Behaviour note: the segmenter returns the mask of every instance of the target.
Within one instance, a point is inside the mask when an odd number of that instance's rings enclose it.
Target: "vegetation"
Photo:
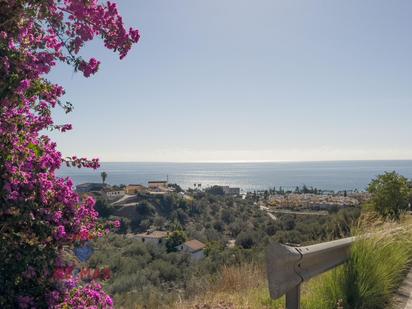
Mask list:
[[[203,295],[205,291],[215,291],[219,287],[225,290],[230,290],[231,282],[235,282],[245,269],[254,268],[260,276],[264,270],[264,251],[270,240],[288,243],[300,243],[307,244],[341,237],[350,234],[350,227],[359,215],[360,210],[356,208],[348,208],[333,212],[328,216],[313,216],[279,215],[275,221],[260,209],[248,198],[244,200],[239,197],[230,197],[214,193],[194,192],[192,195],[171,194],[163,196],[139,195],[137,199],[138,205],[134,207],[128,219],[130,223],[124,222],[121,228],[130,232],[142,232],[149,227],[171,231],[171,235],[167,239],[164,246],[156,247],[144,244],[122,235],[111,235],[95,242],[96,250],[88,265],[92,268],[99,264],[108,266],[113,271],[113,276],[105,285],[108,291],[114,295],[116,303],[127,308],[143,304],[150,308],[167,307],[182,300],[196,300],[196,295]],[[186,254],[174,251],[175,247],[186,239],[197,239],[207,244],[204,259],[196,263],[191,262]],[[109,213],[109,218],[115,214],[117,209],[110,206],[103,200],[98,201],[96,205]],[[265,283],[262,278],[254,288],[262,287]],[[235,247],[228,247],[229,241],[234,241]],[[241,283],[234,283],[232,290]],[[245,284],[241,284],[242,289],[246,289]]]
[[[92,257],[89,262],[89,267],[95,267],[98,265],[107,265],[112,271],[112,278],[105,283],[107,290],[115,296],[117,306],[121,306],[132,307],[137,304],[147,305],[151,308],[166,304],[174,300],[176,292],[184,288],[188,280],[191,265],[188,255],[172,252],[168,253],[166,247],[160,246],[147,245],[141,242],[122,236],[113,234],[106,237],[95,242],[95,248],[97,252]]]
[[[112,299],[102,291],[100,284],[93,282],[82,282],[64,256],[63,248],[74,247],[87,240],[104,234],[112,224],[99,222],[94,207],[94,200],[90,198],[82,200],[74,191],[71,179],[57,177],[56,172],[64,161],[68,166],[98,168],[98,159],[89,160],[75,156],[63,158],[56,145],[46,133],[50,131],[64,132],[72,129],[71,124],[54,123],[55,107],[61,107],[66,114],[73,110],[73,104],[64,101],[64,88],[48,80],[47,76],[58,63],[65,63],[88,78],[98,71],[100,63],[96,58],[84,59],[81,55],[82,47],[97,37],[101,38],[106,48],[115,52],[122,58],[126,56],[132,45],[140,39],[138,29],[126,28],[115,4],[110,2],[66,0],[33,1],[29,0],[9,1],[0,0],[0,194],[0,308],[73,308],[112,308]]]
[[[368,206],[385,218],[387,218],[399,220],[400,214],[409,207],[410,191],[408,184],[408,180],[395,172],[387,172],[384,174],[379,176],[369,184],[368,190],[372,195],[370,202]]]
[[[265,246],[272,239],[282,242],[297,243],[295,244],[333,239],[349,233],[351,223],[360,215],[360,210],[356,208],[331,209],[330,216],[315,216],[305,217],[288,214],[277,215],[278,220],[274,220],[254,204],[253,197],[242,199],[238,197],[230,197],[211,193],[200,192],[184,196],[178,194],[159,196],[140,194],[135,201],[138,206],[126,206],[129,210],[127,218],[130,223],[124,222],[122,228],[134,232],[143,232],[150,228],[172,231],[182,227],[188,238],[194,238],[206,243],[217,242],[223,247],[229,240],[236,240],[241,247],[254,247]],[[105,200],[98,199],[96,203],[97,208],[105,218],[112,218],[125,209],[119,209],[109,205]]]
[[[238,265],[222,267],[218,277],[214,280],[214,284],[192,298],[187,300],[179,301],[174,304],[173,308],[178,309],[206,308],[233,309],[242,308],[265,309],[280,309],[284,308],[284,299],[276,300],[270,299],[267,285],[266,272],[262,264],[254,263],[246,263]]]
[[[102,173],[100,174],[102,179],[102,183],[105,184],[106,178],[107,180],[108,174],[107,173],[103,171],[104,172],[100,172]]]
[[[187,237],[182,229],[178,229],[174,231],[167,237],[165,245],[167,250],[167,252],[175,252],[177,251],[176,247],[180,245],[186,241]]]
[[[392,297],[412,262],[411,235],[409,222],[402,222],[401,225],[382,222],[371,230],[378,232],[374,237],[364,238],[353,246],[350,259],[347,263],[304,284],[302,291],[302,309],[337,309],[342,308],[349,309],[381,309],[390,307]],[[274,301],[269,296],[265,269],[261,264],[251,263],[223,267],[212,287],[192,299],[175,304],[175,308],[229,308],[284,309],[284,297]],[[370,225],[376,225],[376,217],[372,220],[363,220],[363,226],[367,226],[370,232]],[[399,233],[381,233],[400,226],[404,229]]]
[[[404,230],[396,233],[386,232],[390,229],[399,226],[394,224],[384,224],[378,228],[373,236],[361,238],[361,240],[357,241],[352,248],[350,258],[346,264],[328,273],[321,277],[312,284],[311,293],[307,299],[307,308],[327,309],[332,308],[336,308],[336,304],[339,302],[343,308],[364,309],[374,309],[387,308],[394,293],[401,282],[412,261],[412,254],[411,239],[412,233],[408,224],[403,223]]]
[[[283,195],[294,193],[301,194],[321,194],[325,192],[329,192],[327,193],[334,192],[329,190],[325,191],[315,187],[303,185],[302,187],[298,186],[296,186],[294,190],[288,189],[290,190],[286,190],[282,187],[273,187],[272,189],[266,190],[263,191],[263,195],[265,199],[270,195],[272,194]],[[262,193],[262,191],[258,192],[254,191],[251,195],[256,199],[258,195],[258,193]]]
[[[250,194],[246,199],[226,196],[216,188],[203,192],[193,190],[188,193],[157,196],[139,194],[133,200],[137,204],[122,222],[121,233],[141,232],[149,228],[172,231],[162,247],[145,244],[124,235],[111,235],[95,242],[96,250],[88,266],[107,265],[113,272],[112,278],[105,283],[105,288],[114,295],[117,305],[126,308],[144,307],[153,308],[240,308],[284,308],[283,300],[273,300],[269,298],[264,263],[264,251],[270,241],[293,244],[310,244],[373,231],[380,231],[376,236],[362,239],[353,246],[351,257],[345,265],[311,280],[303,285],[302,308],[312,309],[359,308],[365,309],[384,308],[389,304],[391,297],[411,263],[410,234],[405,222],[383,223],[392,218],[401,219],[401,211],[409,197],[409,191],[405,187],[405,179],[394,173],[386,173],[371,182],[370,189],[372,198],[367,208],[377,212],[375,216],[356,224],[360,214],[360,208],[331,208],[328,216],[301,216],[290,214],[277,214],[275,220],[255,204],[256,196]],[[195,238],[207,244],[204,260],[194,263],[187,254],[175,250],[176,246],[186,240]],[[384,205],[382,201],[388,201],[384,194],[395,194],[402,192],[402,201],[393,204],[395,209],[382,211],[370,205]],[[106,218],[113,219],[120,210],[107,204],[105,200],[98,200],[96,206],[101,209]],[[405,232],[398,234],[381,233],[395,226],[405,227]]]

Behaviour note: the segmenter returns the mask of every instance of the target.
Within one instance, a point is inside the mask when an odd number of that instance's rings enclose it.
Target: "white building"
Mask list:
[[[222,187],[224,194],[229,195],[240,195],[240,188],[236,187],[222,186]]]
[[[195,239],[187,241],[186,242],[176,247],[178,251],[186,252],[190,254],[192,259],[196,261],[200,260],[200,259],[204,258],[204,250],[206,246],[205,244]]]
[[[146,231],[148,232],[137,234],[135,234],[128,236],[137,239],[143,242],[152,244],[156,245],[163,244],[165,240],[169,235],[169,232],[163,231]]]
[[[232,187],[225,185],[217,185],[213,187],[216,187],[221,188],[224,194],[227,195],[234,195],[232,196],[240,195],[240,188],[238,187]]]
[[[119,189],[113,189],[105,191],[107,198],[112,199],[119,198],[125,195],[126,194],[125,190]]]

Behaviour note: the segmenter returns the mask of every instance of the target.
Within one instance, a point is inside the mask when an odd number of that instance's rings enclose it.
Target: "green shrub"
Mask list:
[[[256,233],[253,231],[248,230],[248,231],[241,232],[238,236],[236,240],[236,245],[237,245],[245,249],[249,249],[253,247],[256,243],[257,240]]]
[[[396,235],[387,233],[386,235],[382,235],[361,239],[354,244],[351,251],[351,255],[347,263],[309,283],[307,295],[304,304],[304,308],[315,309],[336,309],[339,302],[344,308],[359,309],[379,309],[387,308],[389,302],[393,294],[400,284],[411,263],[412,253],[410,237],[410,233],[401,233]]]
[[[372,196],[370,201],[367,205],[367,207],[372,209],[378,213],[383,217],[399,220],[401,213],[408,209],[410,194],[408,179],[398,174],[395,172],[387,172],[382,175],[380,175],[369,184],[368,189]]]

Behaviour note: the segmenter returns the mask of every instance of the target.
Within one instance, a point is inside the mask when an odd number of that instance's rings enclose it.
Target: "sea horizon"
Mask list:
[[[336,160],[333,159],[329,160],[220,160],[212,161],[214,160],[208,161],[175,161],[171,160],[159,161],[147,161],[143,160],[129,161],[130,160],[124,161],[120,161],[110,160],[106,161],[100,160],[99,163],[171,163],[176,164],[183,163],[181,164],[200,163],[198,164],[207,163],[297,163],[326,162],[372,162],[377,161],[381,162],[388,161],[412,161],[412,157],[411,159],[358,159]]]
[[[369,182],[378,175],[386,171],[395,171],[408,178],[412,178],[412,160],[333,160],[327,161],[238,162],[101,162],[101,167],[96,170],[71,168],[63,167],[57,172],[58,176],[72,178],[76,185],[85,182],[101,182],[100,173],[104,171],[108,174],[107,183],[113,185],[136,183],[145,184],[150,180],[167,180],[171,183],[176,183],[185,189],[190,188],[196,183],[206,187],[214,185],[227,185],[240,188],[245,192],[259,190],[267,190],[275,187],[290,190],[303,185],[320,189],[337,191],[346,190],[365,190]]]

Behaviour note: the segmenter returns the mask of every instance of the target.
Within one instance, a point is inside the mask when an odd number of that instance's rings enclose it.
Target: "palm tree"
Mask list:
[[[108,175],[106,172],[102,172],[101,175],[102,180],[103,184],[104,184]]]

